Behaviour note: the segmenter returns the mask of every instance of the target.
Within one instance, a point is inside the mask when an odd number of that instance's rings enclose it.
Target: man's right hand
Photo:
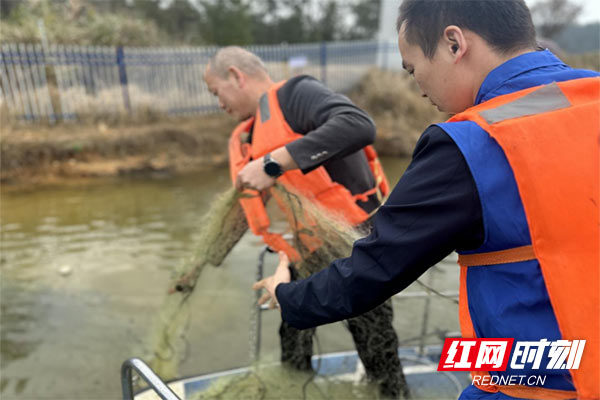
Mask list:
[[[244,189],[254,189],[260,191],[262,191],[274,185],[276,181],[276,178],[270,176],[265,173],[263,167],[263,157],[249,162],[238,174],[235,184],[237,190],[241,191]]]
[[[270,300],[269,308],[272,309],[278,307],[278,302],[275,293],[276,287],[281,283],[289,283],[291,280],[291,276],[289,268],[290,263],[288,257],[284,252],[280,251],[279,253],[280,261],[276,269],[274,274],[262,280],[255,283],[252,287],[255,290],[266,289],[266,293],[264,293],[258,301],[259,306],[265,303]]]

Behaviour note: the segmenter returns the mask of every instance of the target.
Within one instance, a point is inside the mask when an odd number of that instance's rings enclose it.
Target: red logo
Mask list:
[[[513,338],[455,339],[447,338],[445,341],[437,371],[505,371],[507,366],[514,339]]]

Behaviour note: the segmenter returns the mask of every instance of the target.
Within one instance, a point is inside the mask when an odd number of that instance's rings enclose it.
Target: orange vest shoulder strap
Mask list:
[[[256,159],[276,149],[301,137],[301,135],[293,131],[285,119],[278,100],[277,92],[286,81],[274,84],[259,100],[259,105],[256,114],[254,128],[254,132],[261,132],[258,134],[254,134],[252,142],[252,157]]]
[[[299,261],[300,257],[297,251],[290,245],[279,235],[269,232],[270,220],[267,213],[260,193],[248,189],[244,191],[244,197],[239,199],[250,229],[256,235],[262,237],[264,243],[276,251],[284,251],[293,262]],[[235,182],[238,174],[241,170],[250,160],[252,151],[250,144],[243,141],[242,136],[250,131],[255,121],[254,117],[239,124],[234,130],[229,141],[229,155],[230,171],[232,182]]]

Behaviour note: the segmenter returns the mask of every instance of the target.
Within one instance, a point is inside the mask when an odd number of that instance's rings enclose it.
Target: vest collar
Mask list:
[[[559,69],[570,68],[553,54],[548,49],[541,51],[536,51],[520,55],[505,62],[490,72],[484,80],[480,88],[475,101],[476,105],[502,94],[506,94],[533,86],[531,83],[535,79],[532,77],[531,81],[526,79],[522,81],[525,86],[521,87],[507,86],[508,82],[518,77],[522,77],[531,71],[546,67],[553,67]]]

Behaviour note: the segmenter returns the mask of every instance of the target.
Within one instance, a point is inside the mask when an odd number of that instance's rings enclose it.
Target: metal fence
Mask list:
[[[3,44],[0,50],[0,109],[13,117],[29,121],[72,121],[87,115],[104,115],[133,114],[150,111],[181,115],[215,112],[218,108],[218,102],[208,91],[202,79],[204,68],[218,47],[145,48],[53,45],[43,49],[41,45]],[[394,44],[371,41],[252,46],[247,48],[263,59],[273,79],[277,81],[301,74],[314,75],[336,91],[344,91],[356,84],[368,69],[374,66],[388,67],[389,54],[397,53]]]

